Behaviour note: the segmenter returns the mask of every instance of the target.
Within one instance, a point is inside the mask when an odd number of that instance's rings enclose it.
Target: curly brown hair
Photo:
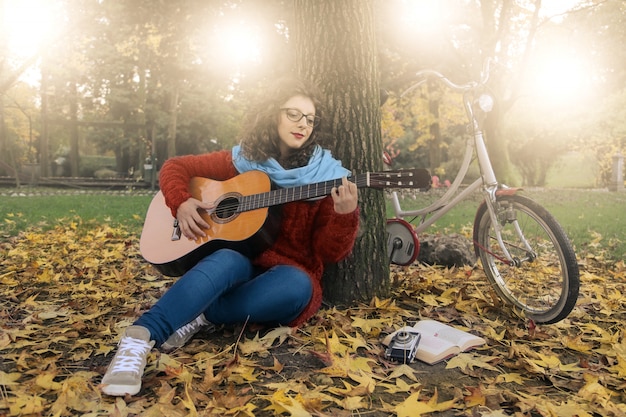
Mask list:
[[[285,169],[300,167],[306,165],[309,161],[315,146],[318,142],[318,133],[323,122],[323,108],[321,95],[315,87],[299,79],[293,78],[285,78],[280,80],[269,90],[269,94],[256,106],[256,111],[250,112],[250,116],[244,121],[243,129],[240,139],[242,154],[248,159],[261,162],[274,157]],[[278,134],[278,125],[281,106],[291,98],[298,95],[308,97],[315,106],[316,116],[320,116],[320,123],[314,127],[310,137],[304,145],[286,158],[282,158],[279,147],[280,141]]]

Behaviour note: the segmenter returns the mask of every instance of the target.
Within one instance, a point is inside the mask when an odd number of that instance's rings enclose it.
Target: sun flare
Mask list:
[[[258,35],[253,28],[252,28],[242,22],[241,23],[222,26],[217,32],[217,38],[219,42],[219,47],[224,57],[237,64],[252,63],[258,63],[261,59],[261,48]]]
[[[3,29],[7,37],[10,56],[16,59],[22,59],[36,54],[43,45],[55,35],[61,26],[55,16],[59,16],[59,2],[52,2],[44,0],[4,0]]]
[[[406,27],[421,32],[432,32],[441,24],[443,11],[441,2],[436,2],[429,0],[403,0],[400,4],[400,22]]]
[[[583,63],[577,57],[556,54],[551,56],[546,56],[539,60],[530,70],[530,84],[529,89],[533,95],[541,98],[542,100],[563,102],[576,100],[583,92],[585,88],[585,71]]]

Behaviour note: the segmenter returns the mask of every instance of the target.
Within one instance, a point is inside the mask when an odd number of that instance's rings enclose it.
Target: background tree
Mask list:
[[[336,156],[343,161],[344,165],[355,172],[382,170],[382,147],[380,121],[380,93],[375,31],[373,2],[360,0],[320,0],[316,1],[296,0],[293,29],[296,52],[296,68],[301,75],[319,85],[327,96],[328,110],[325,119],[330,125],[331,148]],[[336,267],[329,268],[325,276],[325,298],[332,302],[370,301],[374,295],[385,296],[389,288],[388,258],[386,253],[384,197],[380,191],[360,189],[361,232],[351,257]]]
[[[612,172],[612,157],[619,152],[626,155],[626,50],[622,47],[626,42],[626,27],[623,22],[626,17],[626,2],[621,1],[603,0],[593,7],[582,7],[577,12],[566,16],[564,23],[570,29],[565,36],[570,36],[572,44],[580,45],[581,61],[586,63],[585,69],[590,80],[597,81],[592,84],[587,80],[587,95],[577,98],[578,105],[574,121],[569,127],[570,133],[568,138],[579,152],[592,155],[599,167],[598,172],[597,185],[602,186],[610,184]]]
[[[604,106],[605,86],[623,72],[616,64],[623,61],[622,49],[615,46],[623,41],[623,28],[617,29],[617,22],[624,18],[624,2],[612,0],[582,2],[571,10],[550,11],[555,4],[533,0],[519,1],[495,0],[475,2],[438,1],[435,9],[430,2],[385,2],[378,15],[383,19],[379,32],[383,86],[393,92],[388,107],[393,117],[385,117],[384,132],[394,132],[393,136],[384,136],[385,143],[393,143],[399,164],[418,162],[436,174],[453,171],[454,143],[462,140],[462,130],[451,128],[446,136],[441,117],[449,103],[437,103],[439,91],[419,99],[432,98],[431,106],[400,109],[404,102],[392,100],[415,81],[414,73],[424,68],[437,69],[459,83],[478,78],[486,57],[494,58],[489,85],[497,100],[495,110],[489,117],[486,129],[487,142],[499,179],[506,182],[527,185],[545,185],[549,173],[561,158],[575,152],[586,153],[590,143],[590,136],[599,137],[594,147],[601,153],[598,163],[602,166],[611,166],[606,150],[619,148],[618,140],[612,139],[613,145],[607,147],[608,136],[618,136],[604,127],[616,126],[617,118],[594,124],[589,116]],[[577,138],[584,132],[586,146],[578,146]],[[420,4],[430,7],[414,10],[407,7]],[[605,115],[614,114],[617,107],[606,103],[615,110],[601,113]],[[437,152],[442,153],[444,162],[437,162]],[[574,73],[584,79],[572,81]],[[550,81],[541,81],[546,74],[551,76]],[[588,63],[583,72],[580,63]],[[563,94],[569,86],[570,95]],[[622,86],[612,91],[622,91]],[[402,128],[390,128],[395,124]]]
[[[33,135],[44,174],[61,153],[69,162],[64,174],[92,175],[97,166],[88,166],[94,155],[116,158],[112,168],[121,173],[140,170],[147,156],[159,163],[173,154],[194,153],[232,145],[243,111],[260,86],[293,63],[293,36],[299,28],[292,18],[293,2],[278,0],[226,0],[213,3],[201,0],[175,0],[157,3],[147,0],[126,3],[89,0],[55,0],[46,18],[62,30],[48,39],[41,62],[39,53],[15,61],[3,53],[0,77],[4,118],[0,157],[7,167],[11,149],[17,164],[28,161],[26,137],[15,130],[22,115],[11,110],[16,96],[22,109],[28,109],[31,102],[46,108],[49,120],[33,119]],[[552,3],[536,0],[429,1],[373,0],[380,85],[392,93],[388,106],[399,104],[393,97],[413,83],[416,70],[434,67],[459,82],[477,78],[486,57],[496,57],[489,86],[499,100],[488,124],[487,139],[500,179],[540,185],[558,158],[546,158],[540,163],[532,141],[549,137],[554,151],[585,153],[592,147],[599,166],[598,185],[607,179],[612,153],[624,148],[623,119],[619,113],[624,95],[624,31],[625,2],[618,0],[584,0],[572,10],[549,13]],[[454,144],[463,140],[459,124],[444,120],[455,111],[448,107],[447,94],[434,90],[419,99],[430,100],[430,106],[415,105],[416,114],[391,106],[384,125],[385,139],[392,142],[400,163],[427,167],[440,176],[454,170]],[[560,103],[535,93],[552,88],[535,80],[540,71],[556,69],[538,66],[547,56],[561,56],[564,52],[585,65],[587,91]],[[45,87],[31,98],[11,92],[20,73],[37,62],[45,73]],[[250,59],[250,52],[235,42],[244,35],[258,42],[258,55]],[[576,69],[563,65],[561,80]],[[0,48],[8,49],[7,36],[1,36]],[[327,29],[326,20],[317,23]],[[335,15],[323,19],[333,22]],[[11,31],[6,23],[1,30]]]
[[[0,154],[4,155],[8,154],[8,146],[7,131],[5,123],[4,89],[0,89]],[[2,24],[0,27],[0,56],[3,56],[0,59],[0,85],[4,85],[4,78],[7,71],[7,65],[6,58],[8,55],[8,43],[6,30]],[[8,167],[10,167],[9,162],[0,160],[0,173],[6,172]],[[0,0],[0,22],[4,21],[4,1]]]

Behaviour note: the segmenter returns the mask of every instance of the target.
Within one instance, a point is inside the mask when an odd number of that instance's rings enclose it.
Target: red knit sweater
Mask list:
[[[311,202],[307,201],[298,201],[285,204],[282,208],[280,233],[274,244],[253,260],[253,264],[266,268],[283,264],[296,266],[306,271],[312,280],[313,294],[309,303],[300,315],[289,325],[294,326],[302,324],[319,310],[322,300],[322,291],[321,280],[325,264],[338,262],[348,256],[352,250],[359,225],[359,210],[346,214],[339,214],[334,211],[334,205],[331,196]],[[171,158],[165,162],[160,172],[160,187],[164,195],[166,203],[175,217],[177,208],[191,196],[188,187],[190,179],[195,176],[221,181],[227,180],[239,174],[232,163],[231,150],[198,155],[193,155]]]

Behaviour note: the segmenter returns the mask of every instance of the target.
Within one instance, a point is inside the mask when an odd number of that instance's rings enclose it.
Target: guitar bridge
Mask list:
[[[171,237],[171,241],[176,241],[180,240],[181,235],[181,231],[178,220],[176,218],[173,223],[173,228]]]

